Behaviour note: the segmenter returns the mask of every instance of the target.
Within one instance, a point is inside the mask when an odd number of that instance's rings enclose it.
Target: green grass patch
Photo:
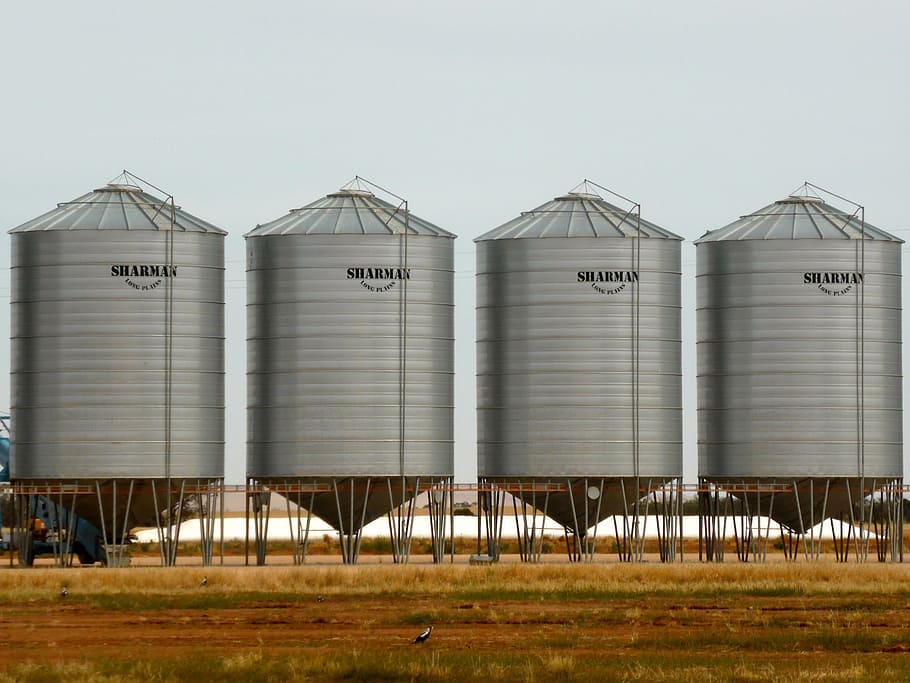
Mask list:
[[[830,661],[770,660],[721,652],[710,655],[682,655],[670,661],[660,655],[633,657],[628,651],[605,649],[601,656],[577,656],[553,648],[533,653],[499,653],[479,655],[432,650],[393,652],[368,652],[352,650],[335,657],[314,653],[304,656],[277,656],[256,650],[232,657],[214,658],[201,652],[189,657],[166,659],[153,662],[108,660],[85,663],[42,663],[18,665],[0,673],[0,681],[28,681],[38,683],[55,683],[62,680],[89,680],[102,683],[126,681],[198,682],[209,680],[228,680],[238,683],[313,681],[420,681],[430,683],[441,681],[578,681],[609,680],[686,683],[724,681],[820,681],[901,680],[908,672],[908,663],[892,659],[874,659],[845,655]]]

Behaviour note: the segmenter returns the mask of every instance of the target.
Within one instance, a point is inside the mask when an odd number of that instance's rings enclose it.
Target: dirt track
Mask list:
[[[797,651],[824,656],[810,636],[823,632],[830,634],[847,633],[850,629],[871,630],[884,644],[891,635],[894,642],[877,650],[892,653],[910,651],[910,610],[905,606],[879,610],[876,621],[858,622],[841,598],[822,601],[770,598],[742,601],[651,598],[646,604],[639,601],[497,601],[485,603],[459,603],[427,597],[392,600],[385,598],[331,598],[322,603],[265,602],[236,608],[165,609],[142,611],[107,609],[73,598],[66,601],[47,601],[0,609],[5,641],[3,668],[23,661],[179,658],[203,651],[212,656],[235,656],[259,649],[273,655],[298,654],[303,650],[337,650],[341,657],[354,646],[363,650],[386,650],[408,646],[423,624],[401,625],[417,613],[442,615],[431,638],[433,648],[502,653],[531,651],[536,647],[568,646],[574,657],[601,657],[607,654],[657,653],[692,638],[692,648],[698,647],[691,629],[737,636],[729,642],[748,640],[751,631],[758,642],[772,628],[786,657]],[[770,654],[763,649],[755,654],[765,659]]]

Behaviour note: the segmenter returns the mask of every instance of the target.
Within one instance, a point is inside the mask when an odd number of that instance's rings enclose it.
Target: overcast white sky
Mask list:
[[[867,221],[907,239],[910,232],[904,201],[910,184],[910,40],[910,4],[895,1],[636,2],[424,1],[341,2],[57,2],[5,2],[0,32],[3,104],[0,108],[0,228],[4,231],[103,184],[125,168],[169,191],[185,209],[227,230],[227,481],[241,484],[245,465],[245,352],[244,231],[336,189],[357,173],[408,198],[412,212],[456,233],[456,479],[470,482],[475,474],[473,238],[589,178],[642,203],[642,216],[684,236],[685,473],[695,480],[694,238],[783,196],[807,179],[866,205]],[[0,330],[9,329],[9,237],[0,236]],[[9,342],[0,333],[0,408],[9,406]]]

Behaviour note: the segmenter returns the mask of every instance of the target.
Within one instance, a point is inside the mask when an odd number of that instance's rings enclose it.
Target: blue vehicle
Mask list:
[[[8,414],[0,413],[0,483],[9,483],[9,463],[10,437],[9,422],[10,418]]]
[[[10,439],[9,422],[10,418],[8,414],[0,412],[0,491],[4,488],[4,484],[9,484],[9,461]],[[9,546],[9,542],[7,537],[0,533],[0,550],[7,550]],[[2,532],[3,526],[3,506],[0,506],[0,532]]]
[[[98,529],[78,516],[43,495],[29,495],[28,507],[30,517],[27,535],[18,549],[20,564],[31,565],[36,556],[55,553],[62,554],[74,554],[82,564],[91,564],[104,559],[102,535]],[[0,412],[0,489],[10,481],[9,465],[10,443],[10,415]],[[0,550],[8,550],[10,546],[9,534],[4,534],[0,540]],[[0,529],[4,528],[3,511],[0,506]]]

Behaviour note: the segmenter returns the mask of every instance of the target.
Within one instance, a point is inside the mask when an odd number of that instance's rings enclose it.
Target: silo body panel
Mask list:
[[[900,241],[873,239],[739,239],[711,241],[710,234],[697,244],[697,292],[699,476],[709,478],[740,477],[842,477],[893,478],[902,476],[901,284]]]
[[[680,242],[676,239],[609,237],[554,237],[542,239],[482,239],[477,242],[477,362],[478,470],[480,477],[623,477],[630,476],[677,477],[682,470],[680,287]],[[638,466],[635,462],[636,436],[638,444]]]
[[[408,235],[384,234],[272,234],[258,237],[254,232],[247,237],[248,277],[248,476],[263,479],[287,477],[373,477],[402,475],[400,446],[403,434],[405,476],[452,476],[454,469],[454,341],[453,242],[450,236]]]
[[[66,218],[56,226],[12,233],[11,342],[11,376],[13,443],[11,470],[13,480],[192,477],[223,477],[224,419],[224,326],[223,233],[219,231],[174,231],[172,250],[169,231],[154,229],[128,230],[128,223],[115,223],[103,229],[69,228]],[[90,206],[96,196],[125,196],[124,203],[146,200],[137,192],[98,191],[75,210]]]

